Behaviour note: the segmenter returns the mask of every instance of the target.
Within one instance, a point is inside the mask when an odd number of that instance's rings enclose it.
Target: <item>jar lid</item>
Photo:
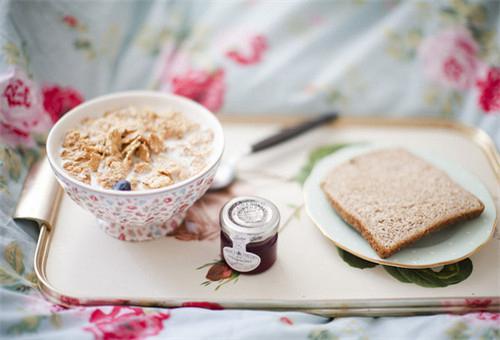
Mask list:
[[[254,196],[240,196],[232,199],[225,204],[220,213],[220,221],[221,229],[230,237],[237,235],[248,235],[250,242],[256,242],[264,240],[272,236],[277,233],[279,227],[280,217],[279,211],[273,203],[266,199]]]

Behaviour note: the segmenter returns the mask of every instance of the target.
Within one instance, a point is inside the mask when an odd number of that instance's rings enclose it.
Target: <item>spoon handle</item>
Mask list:
[[[302,134],[316,127],[324,124],[334,120],[339,117],[337,113],[326,113],[314,118],[285,129],[256,143],[251,146],[251,153],[255,153],[266,149],[286,141]]]

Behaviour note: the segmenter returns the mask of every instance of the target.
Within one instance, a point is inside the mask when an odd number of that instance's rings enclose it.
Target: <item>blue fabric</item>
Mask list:
[[[462,316],[442,315],[393,318],[338,318],[333,320],[308,314],[253,311],[211,311],[191,308],[171,310],[99,307],[67,309],[45,302],[35,288],[32,261],[36,241],[12,221],[11,215],[28,167],[36,156],[50,125],[69,109],[86,99],[114,91],[145,88],[177,93],[198,101],[213,111],[234,114],[314,114],[337,109],[342,115],[428,116],[448,118],[483,128],[500,146],[500,1],[257,1],[4,1],[0,2],[0,209],[0,246],[3,256],[0,260],[0,334],[6,338],[143,338],[154,335],[167,338],[239,338],[335,339],[340,338],[494,339],[500,337],[499,314],[481,313]]]

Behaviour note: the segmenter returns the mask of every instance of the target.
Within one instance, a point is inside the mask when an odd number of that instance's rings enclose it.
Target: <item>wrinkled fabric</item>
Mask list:
[[[332,319],[294,312],[234,311],[213,311],[194,308],[164,309],[121,307],[64,308],[45,301],[36,289],[32,263],[36,239],[12,220],[11,216],[28,169],[38,155],[50,126],[66,112],[83,101],[110,92],[132,89],[152,89],[179,94],[198,102],[216,113],[255,115],[262,114],[313,114],[335,110],[343,115],[408,116],[427,116],[451,119],[484,129],[499,147],[500,139],[500,1],[257,1],[5,1],[0,2],[0,304],[0,333],[3,338],[96,339],[146,338],[150,337],[211,339],[218,338],[244,339],[267,338],[308,339],[367,338],[371,339],[404,338],[429,339],[494,339],[500,337],[500,313],[487,313],[381,318],[348,317]]]

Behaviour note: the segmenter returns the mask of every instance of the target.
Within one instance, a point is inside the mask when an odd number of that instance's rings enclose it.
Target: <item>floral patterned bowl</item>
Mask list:
[[[132,241],[144,241],[162,237],[171,232],[181,224],[189,208],[206,192],[213,180],[223,152],[224,144],[224,137],[221,125],[212,113],[200,105],[188,99],[173,95],[149,91],[131,91],[102,96],[87,102],[73,109],[57,122],[50,132],[47,141],[47,153],[48,159],[55,175],[69,197],[82,207],[94,214],[98,218],[98,223],[108,234],[121,240]],[[101,116],[105,111],[131,105],[136,106],[145,106],[160,110],[175,110],[183,113],[189,119],[214,131],[213,151],[207,162],[207,166],[199,174],[165,188],[137,191],[120,191],[103,189],[80,182],[69,175],[63,170],[61,159],[59,155],[62,141],[67,131],[78,125],[83,118]]]

